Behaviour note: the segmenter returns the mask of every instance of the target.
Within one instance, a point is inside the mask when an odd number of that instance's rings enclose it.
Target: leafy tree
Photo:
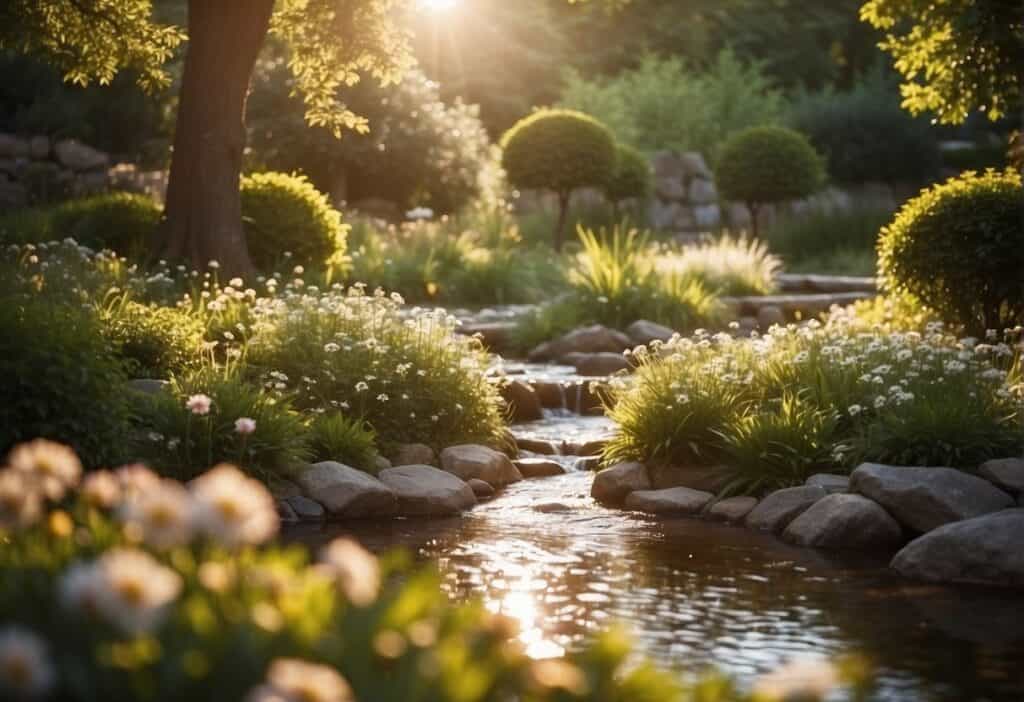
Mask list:
[[[879,46],[890,53],[905,81],[901,87],[904,107],[914,114],[934,112],[941,123],[960,124],[975,110],[985,111],[992,120],[998,119],[1011,109],[1015,100],[1020,100],[1024,77],[1024,15],[1019,0],[947,0],[941,3],[930,0],[868,0],[860,10],[861,18],[886,34]]]
[[[395,80],[411,63],[408,33],[399,20],[410,0],[188,0],[187,41],[164,222],[158,248],[168,258],[186,257],[198,264],[215,258],[231,273],[252,271],[241,221],[239,178],[245,142],[244,114],[251,73],[260,49],[269,34],[279,39],[289,52],[288,65],[295,75],[296,89],[304,98],[307,120],[339,134],[344,127],[365,132],[368,124],[341,101],[338,89],[355,84],[365,74],[385,83]],[[153,17],[151,0],[9,0],[0,7],[0,48],[41,55],[64,71],[65,79],[78,84],[109,83],[121,68],[135,69],[140,85],[152,89],[170,84],[164,65],[187,35],[180,27],[158,22]]]

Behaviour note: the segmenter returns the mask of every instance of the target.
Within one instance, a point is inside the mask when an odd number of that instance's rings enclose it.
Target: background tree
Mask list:
[[[344,127],[365,132],[368,124],[341,101],[338,90],[369,75],[384,83],[395,80],[411,63],[408,33],[399,17],[411,4],[404,0],[188,0],[188,41],[178,107],[164,221],[156,247],[166,258],[188,258],[198,264],[216,258],[229,273],[252,271],[241,221],[239,179],[245,142],[244,113],[254,61],[268,34],[275,36],[287,50],[298,93],[303,94],[307,120],[339,134]],[[179,27],[154,21],[151,0],[12,0],[0,6],[0,47],[44,56],[64,71],[65,79],[78,84],[109,83],[121,68],[136,69],[140,84],[151,89],[170,84],[164,64],[187,36]]]

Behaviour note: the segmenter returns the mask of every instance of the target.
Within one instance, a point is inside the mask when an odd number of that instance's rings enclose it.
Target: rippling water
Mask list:
[[[930,586],[903,580],[886,570],[886,557],[840,556],[790,547],[771,536],[694,519],[657,519],[603,508],[589,499],[591,473],[573,472],[565,475],[515,484],[461,518],[338,525],[297,530],[292,535],[314,545],[345,532],[376,550],[400,545],[437,564],[454,599],[481,596],[490,608],[518,619],[528,653],[538,657],[561,655],[588,635],[618,621],[629,626],[644,651],[662,664],[692,669],[714,663],[744,681],[789,659],[860,652],[875,663],[880,685],[874,699],[900,702],[989,700],[1024,701],[1024,599],[1011,591]],[[525,428],[537,435],[581,440],[605,429],[602,418],[572,423],[568,419]]]

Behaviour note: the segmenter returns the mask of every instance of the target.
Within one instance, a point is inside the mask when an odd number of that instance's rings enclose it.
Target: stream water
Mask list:
[[[1024,701],[1024,598],[1018,593],[996,589],[936,586],[906,581],[887,570],[888,555],[863,556],[820,552],[787,546],[773,536],[690,518],[660,519],[604,508],[589,497],[592,474],[578,470],[575,456],[558,457],[570,470],[566,475],[518,482],[459,518],[335,524],[300,528],[292,535],[314,546],[342,534],[353,535],[374,551],[404,546],[438,567],[454,600],[480,596],[490,608],[518,619],[525,649],[535,657],[557,656],[613,622],[627,625],[643,652],[662,665],[692,670],[714,664],[744,682],[793,658],[861,654],[873,663],[879,684],[873,699],[896,702]],[[514,427],[517,436],[580,444],[611,432],[608,419],[553,412],[543,421]]]

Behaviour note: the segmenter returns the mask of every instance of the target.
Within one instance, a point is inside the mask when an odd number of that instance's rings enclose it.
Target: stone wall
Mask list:
[[[0,212],[42,203],[51,202],[116,189],[145,192],[162,201],[167,177],[161,172],[141,172],[132,164],[121,164],[111,167],[111,156],[74,139],[53,140],[43,135],[24,137],[0,133]]]

